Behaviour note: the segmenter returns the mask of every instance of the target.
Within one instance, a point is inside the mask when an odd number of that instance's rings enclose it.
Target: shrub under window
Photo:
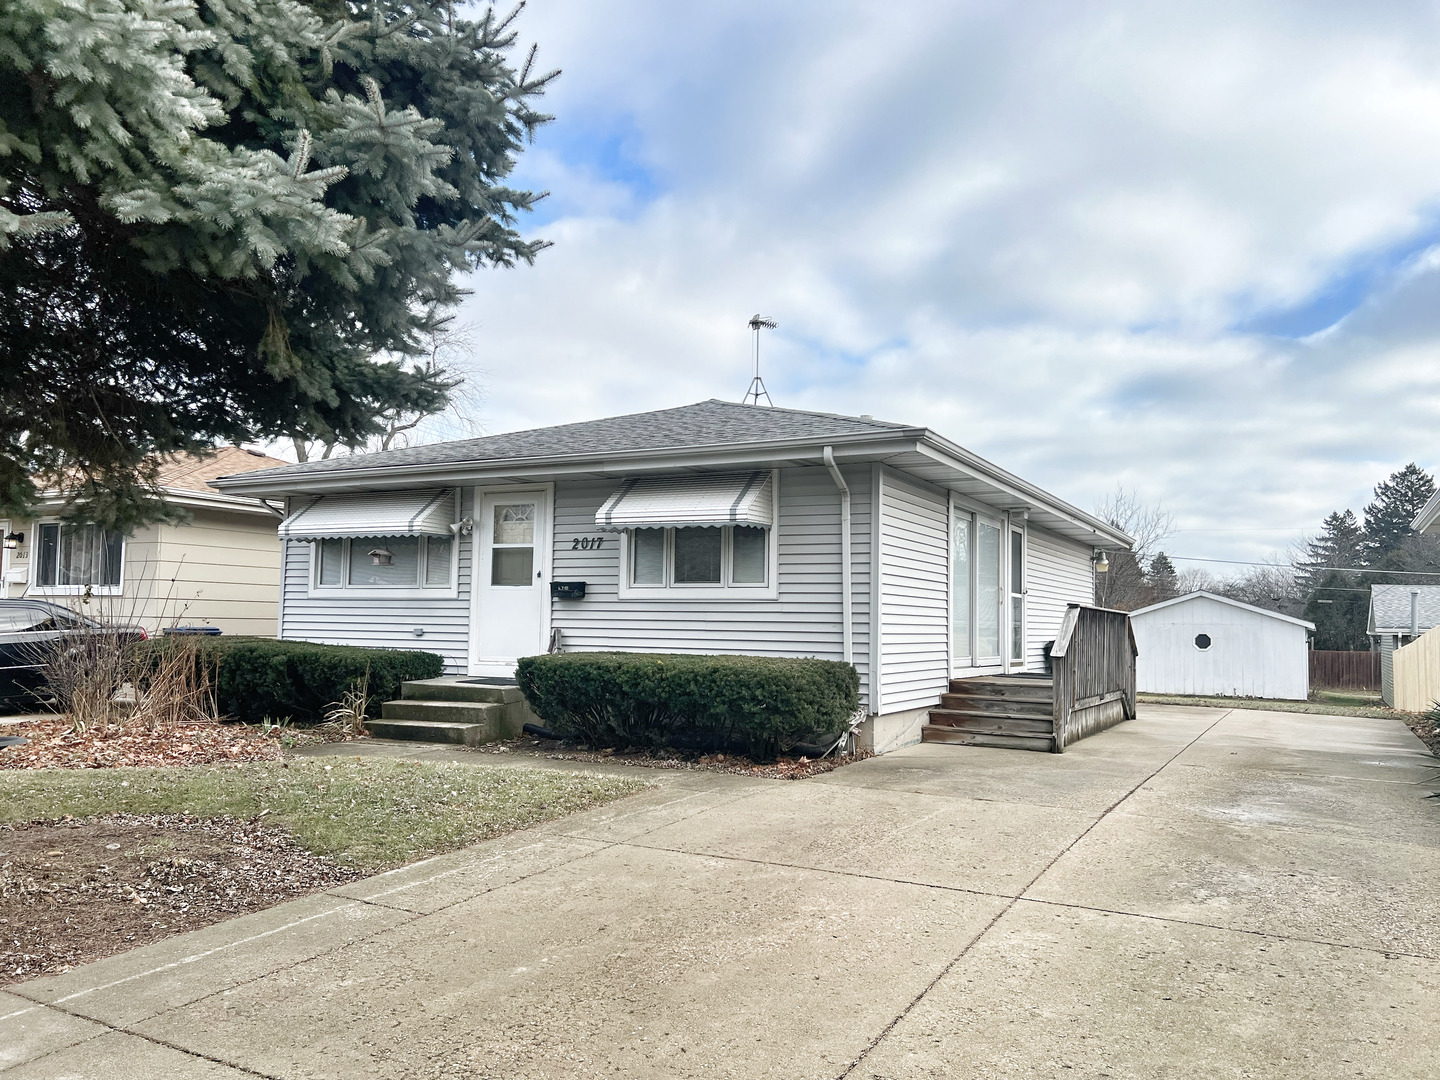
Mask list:
[[[581,737],[593,745],[617,746],[674,744],[741,750],[766,759],[799,743],[823,742],[845,731],[858,706],[858,675],[852,664],[808,658],[596,652],[551,654],[520,659],[516,678],[533,711],[555,729]]]

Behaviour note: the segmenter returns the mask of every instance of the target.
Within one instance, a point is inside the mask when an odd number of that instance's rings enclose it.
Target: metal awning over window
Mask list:
[[[279,526],[278,534],[281,539],[312,540],[349,537],[451,535],[451,525],[455,519],[454,490],[425,490],[358,494],[341,494],[320,496],[309,501],[286,518]]]
[[[617,530],[636,528],[744,525],[772,527],[774,514],[770,471],[756,471],[747,473],[699,477],[667,478],[642,478],[629,480],[597,510],[596,525],[602,529]]]

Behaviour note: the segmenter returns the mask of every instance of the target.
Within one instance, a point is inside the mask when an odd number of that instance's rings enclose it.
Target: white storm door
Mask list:
[[[512,677],[518,658],[544,652],[547,646],[549,601],[548,571],[551,539],[549,490],[477,493],[476,540],[471,636],[471,674]]]

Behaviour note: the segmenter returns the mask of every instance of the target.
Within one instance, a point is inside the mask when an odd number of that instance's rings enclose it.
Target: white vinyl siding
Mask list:
[[[661,596],[619,595],[620,547],[618,535],[596,531],[595,513],[615,492],[621,480],[561,482],[556,485],[553,580],[587,582],[584,600],[552,600],[552,626],[560,630],[565,651],[605,650],[803,656],[842,660],[840,494],[824,467],[803,467],[780,470],[777,530],[777,598],[760,600],[731,592],[709,599],[666,599]],[[847,467],[842,471],[852,492],[853,654],[861,679],[862,700],[866,700],[870,617],[870,470],[868,466]],[[599,547],[577,547],[576,540],[603,536]]]
[[[1035,527],[1032,523],[1027,533],[1026,600],[1027,630],[1026,671],[1044,672],[1043,646],[1056,638],[1067,606],[1072,603],[1088,605],[1095,603],[1091,548]]]
[[[347,596],[344,590],[312,590],[311,561],[316,545],[306,541],[285,541],[279,637],[291,640],[430,651],[444,656],[447,674],[465,673],[468,654],[471,569],[474,537],[458,537],[457,586],[456,595],[384,598]],[[473,514],[473,490],[463,489],[461,517]],[[425,632],[418,637],[413,631],[418,628]]]
[[[881,714],[935,705],[948,685],[949,659],[949,502],[945,492],[905,480],[883,469],[881,475],[880,629],[881,639]]]

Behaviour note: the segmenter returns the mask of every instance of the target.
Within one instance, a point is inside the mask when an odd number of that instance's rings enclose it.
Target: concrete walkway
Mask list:
[[[0,993],[0,1068],[6,1077],[206,1078],[915,1077],[1434,1077],[1440,1069],[1440,832],[1440,764],[1395,721],[1152,706],[1136,721],[1078,744],[1062,756],[958,747],[918,746],[805,782],[776,782],[707,774],[646,772],[658,787],[619,803]],[[469,755],[482,768],[507,759]]]

